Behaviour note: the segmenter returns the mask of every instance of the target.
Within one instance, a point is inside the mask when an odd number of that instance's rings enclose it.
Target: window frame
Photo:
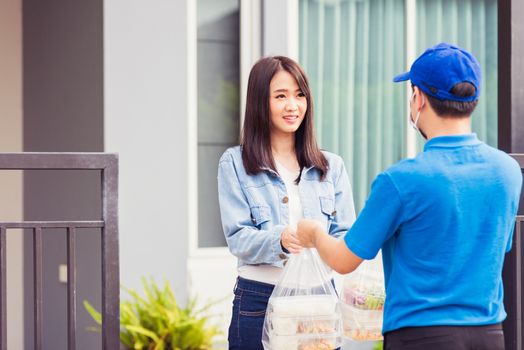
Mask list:
[[[188,8],[188,77],[188,165],[188,233],[189,257],[224,257],[230,255],[228,247],[199,247],[198,185],[198,127],[197,120],[198,116],[197,105],[197,73],[198,69],[197,58],[197,6],[195,0]],[[252,65],[261,57],[262,37],[261,33],[262,15],[262,0],[239,0],[240,8],[240,23],[239,27],[240,37],[240,112],[238,117],[241,131],[243,123],[243,112],[245,108],[248,75]]]

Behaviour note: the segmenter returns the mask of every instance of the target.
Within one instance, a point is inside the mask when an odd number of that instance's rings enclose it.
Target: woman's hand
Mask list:
[[[290,253],[296,254],[301,252],[302,248],[303,248],[300,242],[296,236],[296,231],[287,225],[286,228],[282,231],[281,238],[281,243],[283,247],[287,249]]]

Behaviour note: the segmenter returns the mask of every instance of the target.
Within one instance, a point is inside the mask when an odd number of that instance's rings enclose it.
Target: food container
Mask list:
[[[343,294],[343,299],[344,304],[352,306],[359,309],[370,310],[383,310],[385,299],[385,295],[384,291],[382,287],[371,284],[368,285],[360,283],[362,284],[345,284]]]
[[[356,341],[374,341],[383,339],[382,333],[383,309],[377,310],[368,310],[355,307],[350,305],[342,304],[342,311],[343,335],[346,337]]]
[[[300,336],[273,336],[271,339],[271,345],[273,349],[284,350],[332,350],[338,347],[341,342],[341,337],[336,335],[326,335],[322,336],[308,335],[304,335]]]
[[[332,315],[337,312],[338,299],[337,299],[330,295],[309,295],[305,296],[287,296],[271,298],[268,305],[268,311],[274,315],[279,317],[292,316],[313,316]]]
[[[342,302],[342,310],[343,330],[344,336],[357,341],[369,341],[382,339],[383,307],[384,309],[385,295],[381,286],[370,281],[363,283],[356,284],[346,283],[344,287]]]
[[[269,319],[269,329],[271,334],[278,335],[289,335],[312,334],[335,334],[341,331],[342,327],[341,322],[341,318],[337,316],[315,316],[311,317],[303,316],[297,316],[293,317],[285,316],[283,317],[271,315]]]
[[[269,302],[266,317],[268,337],[272,349],[279,350],[331,350],[340,346],[342,334],[342,323],[339,299],[330,295],[309,295],[307,296],[287,296],[271,298]]]

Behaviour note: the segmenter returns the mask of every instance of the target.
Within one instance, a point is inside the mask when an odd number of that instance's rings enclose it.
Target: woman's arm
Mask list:
[[[253,222],[252,217],[251,209],[241,186],[235,165],[231,155],[226,153],[220,160],[218,171],[218,189],[220,210],[223,229],[228,246],[232,254],[241,259],[249,264],[273,263],[286,258],[282,249],[281,242],[282,233],[286,227],[285,225],[273,225],[270,230],[261,230],[258,226],[261,222]]]
[[[343,160],[338,156],[340,162],[339,167],[339,173],[338,177],[335,181],[335,207],[336,213],[330,226],[329,233],[331,235],[338,238],[344,236],[345,234],[355,221],[356,217],[355,212],[353,195],[351,185],[349,179]]]

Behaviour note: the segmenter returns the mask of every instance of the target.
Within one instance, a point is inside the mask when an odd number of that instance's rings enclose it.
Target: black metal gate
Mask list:
[[[523,331],[524,333],[522,318],[524,305],[522,292],[523,288],[523,266],[522,253],[524,249],[522,237],[524,221],[524,191],[521,195],[520,205],[516,222],[515,231],[513,237],[513,243],[512,250],[506,256],[504,264],[503,278],[504,282],[504,304],[508,315],[503,325],[504,327],[506,350],[523,350]],[[524,173],[524,154],[511,154],[518,162]]]
[[[0,222],[0,350],[7,350],[7,323],[8,317],[6,309],[6,250],[6,232],[10,229],[32,229],[34,272],[33,278],[34,284],[34,350],[42,350],[42,236],[48,228],[61,228],[67,230],[67,269],[68,273],[67,284],[68,350],[76,350],[76,254],[75,250],[76,236],[76,228],[100,228],[101,236],[102,266],[102,346],[104,350],[114,350],[119,349],[119,269],[118,246],[118,158],[116,154],[94,153],[0,153],[0,170],[100,170],[102,186],[102,221],[38,221]]]

